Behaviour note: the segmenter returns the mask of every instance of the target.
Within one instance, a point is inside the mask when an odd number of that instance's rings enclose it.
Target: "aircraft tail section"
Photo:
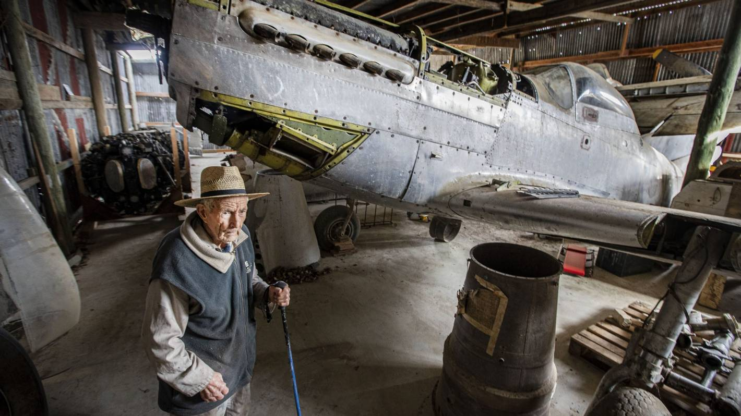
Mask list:
[[[655,136],[645,135],[643,140],[665,156],[682,172],[686,172],[687,164],[688,164],[694,140],[695,135],[663,136]],[[717,145],[719,139],[725,137],[725,132],[718,132],[712,139],[716,144],[716,148],[713,157],[713,162],[717,160],[722,154],[722,148]]]

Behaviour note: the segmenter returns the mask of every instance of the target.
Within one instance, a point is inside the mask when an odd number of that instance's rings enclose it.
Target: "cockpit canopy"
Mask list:
[[[554,66],[549,66],[537,68],[525,74],[534,84],[539,94],[538,98],[557,106],[564,110],[569,110],[573,107],[575,102],[584,104],[611,111],[626,117],[635,119],[632,110],[625,98],[601,76],[589,68],[577,64],[567,63]]]

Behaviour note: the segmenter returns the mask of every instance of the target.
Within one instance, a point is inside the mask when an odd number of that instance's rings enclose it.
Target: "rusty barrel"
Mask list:
[[[548,415],[549,403],[555,388],[557,377],[554,356],[559,277],[562,270],[561,264],[552,256],[539,250],[520,245],[501,243],[487,243],[475,246],[471,251],[468,270],[463,289],[458,292],[458,307],[452,332],[445,342],[442,375],[433,395],[433,406],[437,416],[518,415]]]

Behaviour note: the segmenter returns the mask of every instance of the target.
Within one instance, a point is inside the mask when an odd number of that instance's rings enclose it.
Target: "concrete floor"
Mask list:
[[[395,225],[363,230],[357,242],[358,252],[346,257],[322,259],[321,265],[333,270],[314,283],[293,286],[289,320],[303,413],[307,415],[384,415],[388,416],[431,415],[430,394],[441,372],[443,343],[452,328],[457,292],[465,279],[467,253],[476,244],[503,240],[528,245],[555,254],[561,243],[534,239],[529,235],[500,230],[480,224],[466,223],[457,239],[450,244],[436,243],[428,236],[428,224],[408,220],[402,212],[395,213]],[[98,223],[89,243],[87,261],[76,271],[83,305],[80,323],[71,332],[33,356],[44,381],[52,415],[157,415],[157,383],[140,344],[139,331],[153,255],[162,236],[179,224],[177,216],[158,216]],[[594,278],[561,277],[556,360],[560,376],[550,415],[578,415],[584,411],[603,372],[585,361],[567,355],[569,337],[610,313],[611,309],[639,300],[652,304],[664,291],[672,272],[661,272],[621,279],[598,269]],[[295,414],[289,371],[281,323],[258,320],[258,355],[253,382],[252,416]],[[729,282],[723,305],[726,310],[740,303],[741,288]],[[214,157],[193,161],[197,164],[215,161]],[[316,216],[322,207],[311,206],[312,214]]]

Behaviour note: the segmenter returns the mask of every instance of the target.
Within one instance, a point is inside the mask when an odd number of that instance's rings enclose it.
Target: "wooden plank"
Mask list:
[[[652,309],[653,308],[641,302],[634,302],[629,305],[629,307],[639,311],[647,315],[651,313]]]
[[[62,42],[24,22],[23,25],[24,29],[28,35],[53,47],[78,59],[83,60],[85,59],[84,53]]]
[[[482,47],[492,47],[515,48],[520,48],[520,40],[513,38],[502,38],[487,36],[473,36],[457,40],[453,46],[457,47],[459,45],[463,46]]]
[[[601,328],[618,337],[626,341],[630,341],[632,337],[632,333],[626,330],[612,324],[605,322],[598,322],[596,325]]]
[[[182,179],[179,161],[179,150],[177,136],[177,130],[173,127],[170,132],[171,138],[171,144],[173,165],[175,177],[176,185],[178,189],[182,189]]]
[[[40,183],[39,177],[37,176],[33,176],[17,182],[19,186],[22,190],[25,190]]]
[[[89,101],[43,101],[42,105],[44,109],[88,109],[93,108],[93,103]]]
[[[487,1],[481,0],[434,0],[435,3],[438,3],[450,5],[455,5],[469,7],[479,9],[484,9],[488,10],[501,11],[501,7],[498,3],[494,2]]]
[[[75,174],[79,195],[88,195],[84,184],[81,168],[80,161],[80,155],[78,146],[78,142],[76,130],[70,127],[67,131],[69,142],[70,152],[72,157]]]
[[[632,22],[628,22],[624,27],[622,36],[620,52],[620,56],[624,56],[626,53],[627,47],[627,43],[629,38],[629,34],[632,26]]]
[[[593,324],[588,330],[590,332],[603,338],[613,344],[614,344],[624,350],[627,349],[629,342]]]
[[[625,356],[625,350],[592,333],[587,330],[585,330],[578,333],[583,337],[601,346],[601,348],[605,349],[622,358]]]
[[[167,92],[158,92],[140,91],[136,91],[136,97],[160,98],[165,98],[170,99],[169,93]]]
[[[623,360],[623,357],[616,354],[602,347],[602,346],[579,334],[575,334],[571,339],[571,343],[575,343],[580,346],[585,350],[583,356],[586,356],[586,351],[588,351],[591,357],[611,367],[621,364]]]
[[[718,310],[725,287],[726,283],[726,277],[715,273],[711,273],[704,287],[698,300],[699,305],[707,307],[711,309]]]
[[[92,97],[86,96],[71,95],[72,96],[69,97],[70,101],[84,102],[92,102]]]
[[[588,12],[583,12],[572,14],[571,17],[576,17],[585,19],[589,19],[597,21],[613,22],[620,23],[631,23],[634,19],[627,17],[623,16],[591,11],[586,11]]]
[[[58,86],[43,84],[37,84],[40,96],[42,101],[57,101],[61,100],[61,91]]]
[[[11,81],[16,82],[16,78],[14,73],[11,71],[4,70],[0,69],[0,80]]]
[[[569,56],[533,61],[525,61],[519,65],[523,68],[529,68],[569,61],[570,62],[582,63],[592,61],[607,61],[645,57],[650,57],[657,49],[666,49],[675,53],[685,53],[706,52],[719,51],[722,46],[723,39],[713,39],[715,40],[694,42],[687,43],[635,49],[625,51],[624,53],[619,50],[601,52],[589,55]]]

